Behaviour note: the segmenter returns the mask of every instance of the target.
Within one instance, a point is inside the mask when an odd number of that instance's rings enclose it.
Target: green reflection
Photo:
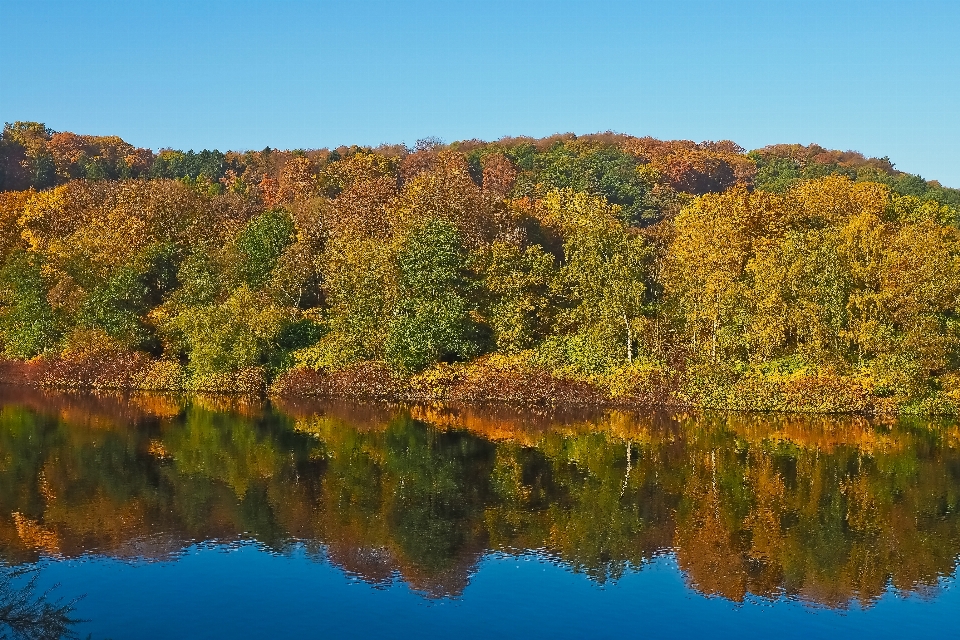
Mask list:
[[[857,418],[682,414],[622,414],[557,418],[463,411],[338,405],[272,407],[225,399],[70,395],[6,389],[0,412],[0,557],[11,564],[33,560],[42,554],[73,556],[89,551],[123,557],[163,558],[195,540],[230,540],[249,536],[280,551],[300,541],[364,580],[386,583],[398,578],[432,596],[460,593],[479,557],[490,551],[541,550],[599,582],[614,580],[658,554],[672,551],[692,588],[739,602],[749,594],[772,598],[784,594],[830,607],[871,602],[888,588],[924,592],[955,572],[960,543],[960,430],[954,422],[907,420],[886,423]]]

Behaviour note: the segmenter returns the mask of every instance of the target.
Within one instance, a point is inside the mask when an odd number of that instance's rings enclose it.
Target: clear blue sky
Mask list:
[[[259,1],[201,2],[0,0],[0,120],[38,120],[57,130],[119,135],[138,146],[223,149],[297,148],[413,141],[431,135],[445,140],[608,130],[673,139],[732,139],[748,149],[779,142],[810,143],[890,157],[899,168],[960,188],[960,0],[842,1],[547,1]]]

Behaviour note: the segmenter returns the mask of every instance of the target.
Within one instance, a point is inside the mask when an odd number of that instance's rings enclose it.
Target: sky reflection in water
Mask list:
[[[85,594],[77,613],[90,621],[77,628],[96,637],[246,637],[357,634],[391,637],[487,636],[624,637],[663,632],[745,637],[768,634],[794,638],[819,633],[897,637],[953,631],[960,604],[954,584],[960,543],[960,430],[954,420],[870,421],[860,418],[679,414],[518,415],[502,412],[336,405],[266,405],[230,399],[69,395],[5,389],[0,412],[0,553],[8,563],[41,563],[44,584],[60,583],[64,597]]]

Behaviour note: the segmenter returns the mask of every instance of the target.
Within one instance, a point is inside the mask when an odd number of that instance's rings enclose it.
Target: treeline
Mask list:
[[[225,391],[271,389],[284,394],[332,394],[422,399],[658,403],[778,410],[955,412],[960,406],[960,324],[960,238],[957,231],[960,191],[896,171],[890,161],[810,146],[778,145],[747,153],[732,142],[661,141],[612,133],[460,142],[309,151],[191,152],[139,150],[117,138],[56,133],[37,123],[13,123],[4,128],[0,154],[0,338],[8,363],[8,375],[60,386],[165,388]]]
[[[0,445],[10,461],[0,467],[0,509],[8,516],[0,520],[0,557],[10,564],[30,563],[45,555],[70,558],[92,554],[167,560],[197,541],[251,539],[281,552],[297,544],[373,585],[401,581],[434,597],[459,595],[485,555],[536,550],[602,584],[639,570],[663,553],[673,554],[688,584],[699,592],[741,602],[752,597],[791,598],[826,607],[868,606],[891,593],[929,595],[956,572],[960,537],[960,435],[954,422],[906,419],[874,423],[862,417],[658,415],[615,412],[585,420],[553,420],[521,415],[390,410],[378,405],[339,406],[284,403],[278,412],[243,403],[227,411],[228,399],[196,396],[184,401],[141,396],[20,393],[6,398],[0,420]]]

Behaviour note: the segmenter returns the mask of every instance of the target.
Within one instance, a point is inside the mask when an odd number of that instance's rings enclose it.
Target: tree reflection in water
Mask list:
[[[124,558],[166,558],[194,541],[251,538],[280,552],[300,543],[362,580],[385,585],[400,580],[431,597],[461,594],[478,560],[488,553],[537,550],[601,583],[638,569],[658,554],[673,553],[691,589],[739,602],[748,596],[789,597],[830,607],[867,606],[889,589],[925,594],[955,572],[960,545],[960,432],[955,421],[921,420],[880,421],[854,417],[607,413],[594,416],[540,416],[491,411],[376,406],[266,404],[234,399],[70,395],[6,389],[0,421],[0,555],[8,563],[32,562],[47,554],[67,558],[90,552]]]
[[[13,567],[0,564],[0,638],[4,639],[11,638],[29,640],[56,640],[60,638],[75,638],[71,627],[81,621],[72,617],[75,606],[75,601],[65,602],[59,599],[51,599],[51,592],[37,592],[38,569],[29,566]]]

